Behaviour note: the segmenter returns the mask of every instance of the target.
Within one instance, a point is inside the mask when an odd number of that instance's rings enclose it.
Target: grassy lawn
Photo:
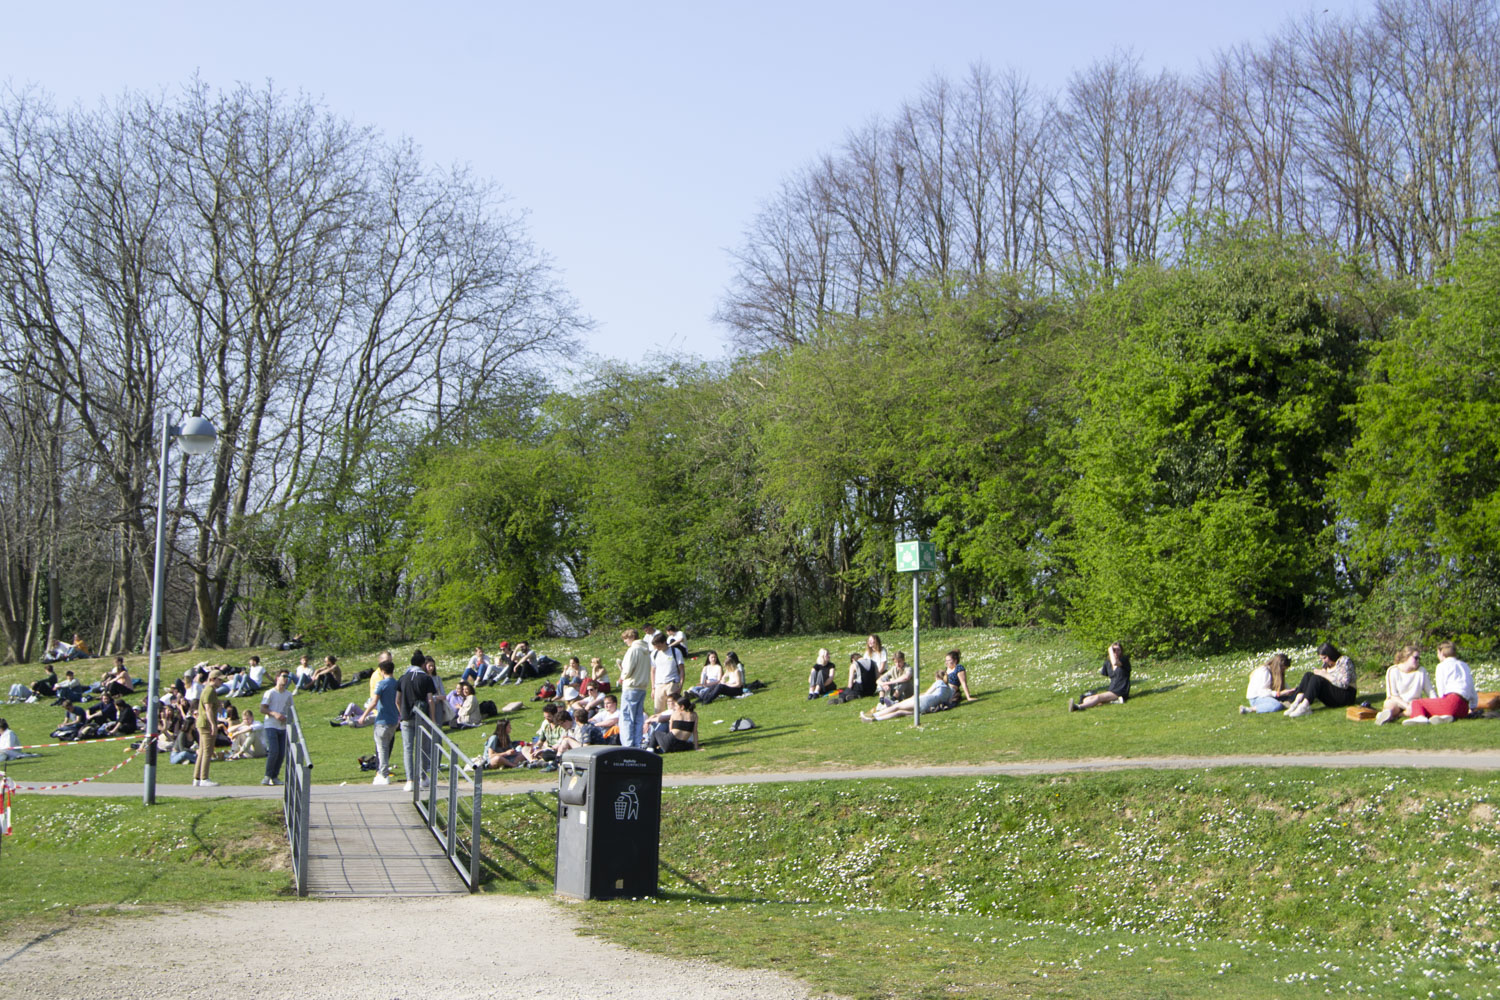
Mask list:
[[[825,989],[854,997],[1043,996],[1088,997],[1269,997],[1337,995],[1475,997],[1494,996],[1492,969],[1500,946],[1500,885],[1491,869],[1499,844],[1500,776],[1460,772],[1272,770],[1246,768],[1187,773],[1116,773],[1027,778],[896,780],[668,790],[663,804],[662,899],[580,904],[594,933],[644,948],[794,973]],[[552,881],[554,819],[547,796],[526,796],[490,803],[498,890],[545,891]]]
[[[137,800],[62,798],[18,794],[13,809],[13,833],[0,847],[0,908],[12,926],[36,927],[51,915],[60,917],[78,911],[115,912],[145,906],[266,898],[291,893],[290,862],[279,802],[165,799],[149,810]]]
[[[1058,635],[1034,631],[964,630],[923,633],[924,678],[930,678],[948,647],[962,648],[976,702],[928,717],[919,731],[905,721],[863,725],[857,715],[869,702],[840,705],[806,701],[806,673],[819,646],[829,646],[838,662],[862,644],[862,637],[835,635],[744,641],[695,638],[693,649],[735,649],[766,690],[748,698],[712,703],[701,711],[702,752],[666,757],[667,772],[727,773],[827,767],[980,762],[1171,754],[1186,755],[1392,749],[1487,749],[1500,745],[1500,725],[1483,722],[1419,728],[1348,722],[1341,711],[1320,710],[1302,720],[1237,715],[1248,674],[1272,649],[1210,657],[1136,661],[1132,702],[1069,716],[1066,698],[1102,685],[1096,671],[1103,652],[1083,649]],[[331,729],[326,723],[350,701],[363,701],[367,688],[362,684],[321,695],[299,694],[298,702],[320,782],[367,781],[354,760],[371,751],[371,730]],[[41,759],[11,764],[16,779],[34,783],[87,777],[121,760],[122,743],[45,750]],[[10,705],[2,709],[25,743],[44,742],[62,712],[46,705]],[[612,634],[547,642],[540,649],[556,658],[602,656],[611,667],[622,649]],[[485,699],[526,701],[516,718],[516,734],[529,735],[541,721],[533,684],[480,689]],[[222,783],[256,783],[263,772],[257,761],[216,764],[212,776]],[[1385,663],[1361,663],[1361,688],[1378,707]],[[456,680],[468,651],[436,650],[447,685]],[[1500,664],[1473,662],[1480,689],[1500,689]],[[164,675],[170,677],[210,654],[190,653],[164,657]],[[31,666],[0,668],[0,684],[32,681],[41,671]],[[1311,647],[1290,649],[1293,679],[1316,664]],[[188,782],[192,768],[161,764],[158,780],[165,784]],[[373,655],[341,656],[348,676],[373,665]],[[455,735],[460,747],[473,754],[483,742],[483,730]],[[266,665],[295,664],[297,654],[260,650]],[[140,759],[113,774],[109,780],[139,781]],[[729,723],[743,714],[756,720],[756,730],[730,734]],[[530,780],[534,773],[488,774],[487,781]],[[909,636],[887,635],[887,648],[908,647]],[[213,655],[242,664],[250,650]],[[396,649],[398,664],[410,656],[410,646]],[[93,660],[84,665],[101,670],[105,661]]]

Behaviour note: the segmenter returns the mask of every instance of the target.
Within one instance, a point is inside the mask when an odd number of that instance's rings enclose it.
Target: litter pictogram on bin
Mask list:
[[[617,821],[630,820],[637,820],[639,816],[639,799],[635,790],[635,785],[631,784],[619,794],[614,804],[615,817]]]

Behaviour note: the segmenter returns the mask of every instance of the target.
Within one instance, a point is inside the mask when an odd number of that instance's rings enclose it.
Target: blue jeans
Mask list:
[[[1250,701],[1250,707],[1257,713],[1271,713],[1282,711],[1286,706],[1284,703],[1273,697],[1264,696],[1255,698]]]
[[[285,754],[287,742],[286,731],[266,724],[263,728],[263,736],[266,748],[266,754],[265,777],[275,780],[279,779],[279,775]]]
[[[640,749],[644,747],[643,735],[644,723],[644,705],[647,695],[647,689],[634,687],[626,689],[622,692],[620,710],[620,745]]]

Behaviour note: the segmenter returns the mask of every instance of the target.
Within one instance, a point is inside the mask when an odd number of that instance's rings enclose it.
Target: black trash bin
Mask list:
[[[566,751],[559,759],[559,790],[555,893],[585,900],[657,894],[662,774],[661,758],[651,752],[615,746],[588,746]]]

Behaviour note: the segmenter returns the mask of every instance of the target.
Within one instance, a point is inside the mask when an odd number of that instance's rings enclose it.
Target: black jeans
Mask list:
[[[1352,687],[1345,688],[1336,686],[1322,676],[1309,672],[1302,676],[1296,690],[1309,701],[1321,701],[1326,705],[1334,708],[1352,706],[1357,698],[1357,690]]]

